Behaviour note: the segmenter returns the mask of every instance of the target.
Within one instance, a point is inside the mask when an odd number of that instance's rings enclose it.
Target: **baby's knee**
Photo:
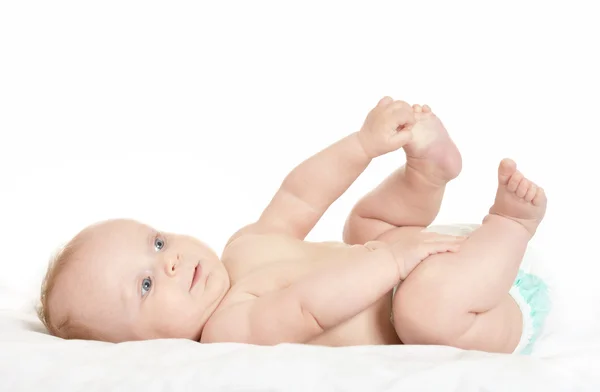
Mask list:
[[[347,218],[343,230],[343,242],[350,244],[363,244],[368,241],[373,239],[368,235],[369,233],[368,227],[364,227],[369,224],[366,220],[358,215],[353,211]]]

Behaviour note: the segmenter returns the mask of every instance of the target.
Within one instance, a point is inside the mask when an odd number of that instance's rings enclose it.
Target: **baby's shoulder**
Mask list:
[[[264,267],[267,264],[288,259],[297,258],[298,253],[307,246],[304,241],[299,240],[278,234],[255,232],[250,231],[237,236],[227,244],[223,251],[221,259],[233,279],[242,277],[256,269]]]

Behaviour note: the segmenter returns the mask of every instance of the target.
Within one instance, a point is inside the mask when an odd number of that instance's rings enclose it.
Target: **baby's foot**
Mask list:
[[[521,172],[517,171],[517,167],[515,162],[509,159],[505,159],[500,162],[498,173],[498,179],[499,183],[494,205],[490,208],[490,213],[505,217],[519,223],[528,230],[532,237],[545,214],[547,201],[544,190],[539,187],[523,176]]]
[[[414,114],[417,121],[412,128],[412,139],[404,148],[407,158],[407,165],[425,175],[427,179],[437,184],[445,185],[448,182],[458,176],[462,168],[462,158],[458,149],[450,137],[447,131],[439,119],[431,110],[427,105],[413,105]]]

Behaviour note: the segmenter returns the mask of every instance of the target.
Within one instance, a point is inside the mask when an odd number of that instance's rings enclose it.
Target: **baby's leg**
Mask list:
[[[361,199],[353,209],[345,225],[344,234],[345,242],[353,244],[367,242],[394,228],[404,226],[413,226],[426,227],[433,221],[439,211],[446,184],[457,176],[461,170],[462,164],[461,155],[439,119],[431,111],[428,106],[413,105],[417,122],[413,127],[413,139],[404,148],[406,155],[406,164],[392,174],[376,188]]]
[[[482,224],[462,245],[460,252],[435,255],[423,261],[400,286],[394,299],[394,321],[398,335],[405,344],[438,344],[494,352],[512,352],[516,347],[522,334],[522,316],[518,306],[507,293],[514,282],[529,240],[534,234],[545,213],[546,199],[544,192],[516,170],[516,164],[510,160],[503,160],[499,168],[499,184],[495,202]]]

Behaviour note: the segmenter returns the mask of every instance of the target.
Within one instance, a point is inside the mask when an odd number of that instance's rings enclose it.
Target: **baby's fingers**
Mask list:
[[[392,121],[395,123],[398,131],[408,128],[416,123],[416,119],[413,112],[409,110],[402,108],[398,108],[393,110],[391,114]]]

